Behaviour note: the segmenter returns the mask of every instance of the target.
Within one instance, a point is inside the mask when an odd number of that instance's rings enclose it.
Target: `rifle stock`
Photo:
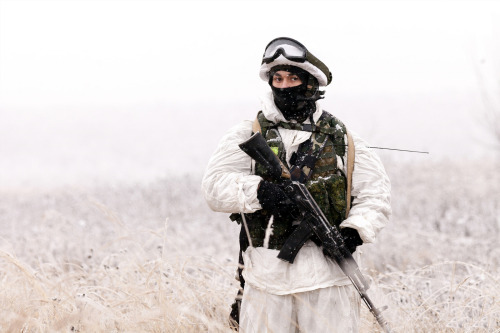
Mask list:
[[[246,141],[239,145],[242,150],[264,167],[274,180],[284,183],[286,192],[300,206],[303,217],[300,224],[287,240],[278,255],[280,259],[293,263],[295,257],[303,245],[312,235],[316,235],[322,243],[324,253],[334,259],[342,270],[350,280],[362,299],[385,332],[391,332],[388,324],[381,314],[382,310],[375,307],[367,294],[369,285],[347,247],[338,229],[331,225],[304,184],[292,179],[288,170],[270,148],[261,134],[257,132]]]

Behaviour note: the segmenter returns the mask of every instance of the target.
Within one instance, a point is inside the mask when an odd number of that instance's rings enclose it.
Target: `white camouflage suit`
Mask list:
[[[245,286],[240,316],[240,331],[245,333],[278,332],[337,332],[341,333],[358,332],[360,298],[348,279],[333,260],[324,256],[321,248],[309,240],[299,252],[292,265],[277,258],[278,250],[261,247],[256,248],[250,247],[243,253]],[[241,122],[225,134],[210,160],[202,182],[202,189],[209,207],[214,211],[232,213],[251,213],[261,209],[257,196],[258,185],[262,178],[253,174],[251,158],[237,146],[252,135],[252,120]],[[348,218],[341,223],[340,227],[349,227],[357,230],[364,243],[372,243],[377,234],[386,224],[391,214],[390,201],[390,182],[378,157],[356,134],[352,133],[355,149],[355,161],[352,186],[353,203]],[[278,128],[286,149],[288,161],[300,144],[310,138],[312,133],[301,131]],[[267,119],[274,122],[286,121],[279,109],[275,106],[271,91],[263,98],[262,111]],[[318,120],[322,112],[320,105],[316,101],[316,110],[313,117],[314,121]],[[355,251],[354,256],[359,263],[359,251]]]

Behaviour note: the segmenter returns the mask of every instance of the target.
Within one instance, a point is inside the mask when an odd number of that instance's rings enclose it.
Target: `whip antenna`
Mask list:
[[[394,148],[380,147],[367,147],[370,148],[374,149],[389,150],[396,151],[407,152],[416,153],[427,154],[431,154],[427,151],[420,151],[412,150],[398,149]]]

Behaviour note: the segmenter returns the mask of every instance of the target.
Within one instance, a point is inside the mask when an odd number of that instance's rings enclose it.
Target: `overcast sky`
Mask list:
[[[248,99],[259,78],[255,74],[260,64],[259,60],[268,41],[278,36],[292,36],[305,44],[331,67],[335,77],[334,85],[343,91],[357,93],[361,90],[377,93],[394,93],[412,91],[434,91],[444,89],[470,89],[473,85],[471,63],[478,39],[491,29],[492,9],[499,9],[498,2],[470,1],[208,1],[86,1],[4,0],[1,6],[1,91],[3,103],[34,106],[61,104],[112,104],[182,102],[187,98],[211,99],[218,100],[222,89],[227,92],[225,97],[236,100]]]
[[[433,151],[435,156],[459,154],[464,149],[477,152],[486,138],[478,124],[482,107],[480,82],[493,94],[498,84],[495,65],[500,64],[496,47],[500,1],[170,1],[66,0],[54,1],[0,0],[0,152],[4,161],[0,169],[0,179],[49,177],[71,170],[93,176],[112,173],[118,165],[128,165],[130,173],[156,176],[177,167],[174,159],[193,160],[201,166],[186,169],[201,171],[222,133],[240,119],[253,117],[259,106],[259,95],[268,87],[257,77],[264,46],[275,37],[288,36],[299,40],[331,68],[334,77],[322,105],[376,145],[385,145]],[[174,145],[185,132],[178,129],[189,121],[190,136],[181,147]],[[464,131],[470,131],[463,149],[457,140],[464,140]]]

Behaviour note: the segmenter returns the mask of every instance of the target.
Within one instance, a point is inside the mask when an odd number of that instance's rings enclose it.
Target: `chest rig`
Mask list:
[[[304,183],[331,224],[337,226],[344,220],[347,206],[346,196],[347,180],[343,170],[344,158],[346,151],[346,144],[345,139],[347,132],[344,124],[328,112],[324,111],[319,120],[314,124],[302,124],[281,122],[275,123],[268,121],[261,111],[257,114],[257,120],[261,128],[261,133],[273,151],[283,163],[287,165],[285,148],[279,131],[280,127],[286,129],[312,132],[311,138],[299,145],[298,151],[290,158],[291,171],[301,175],[295,178]],[[260,210],[254,213],[245,214],[251,240],[254,247],[260,247],[264,245],[264,241],[271,216],[271,213],[264,210]],[[295,229],[295,224],[290,216],[275,215],[271,225],[272,233],[268,240],[268,248],[280,250],[286,240]],[[267,181],[274,182],[263,167],[256,163],[254,172]],[[241,214],[233,214],[229,217],[234,221],[241,222]],[[242,238],[240,234],[240,243],[246,243]],[[241,251],[247,248],[241,244]]]

